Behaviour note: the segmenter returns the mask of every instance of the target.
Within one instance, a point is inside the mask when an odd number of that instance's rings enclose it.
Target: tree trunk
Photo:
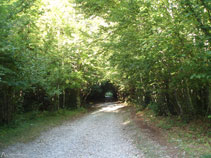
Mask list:
[[[63,90],[63,100],[62,105],[63,103],[62,108],[65,108],[65,98],[66,100],[65,96],[66,98],[65,90]]]
[[[183,115],[184,114],[182,106],[179,101],[176,90],[174,94],[175,96],[176,102],[180,110],[180,115]]]
[[[77,96],[76,100],[77,108],[80,108],[81,106],[80,92],[80,89],[77,89],[76,92],[77,93],[76,98]]]
[[[211,115],[211,87],[209,85],[208,94],[208,100],[207,113],[206,115]]]
[[[187,79],[186,82],[186,89],[187,95],[188,99],[187,97],[189,103],[190,109],[189,111],[191,111],[191,114],[192,112],[195,113],[195,111],[192,100],[190,93],[189,86],[188,88]]]

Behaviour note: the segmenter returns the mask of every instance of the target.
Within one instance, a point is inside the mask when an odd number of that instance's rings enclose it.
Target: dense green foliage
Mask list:
[[[73,107],[78,107],[89,92],[91,86],[97,83],[102,77],[102,71],[100,68],[101,61],[100,56],[96,55],[98,49],[95,45],[94,41],[97,35],[99,19],[96,18],[92,20],[84,18],[83,14],[78,10],[74,9],[74,3],[67,0],[60,1],[56,0],[53,1],[19,0],[10,1],[4,0],[0,2],[0,64],[0,122],[9,122],[16,112],[25,112],[35,110],[56,110],[60,108]]]
[[[96,86],[107,79],[117,87],[119,98],[133,102],[145,107],[149,105],[158,115],[179,115],[186,118],[190,118],[194,115],[208,116],[211,112],[211,53],[210,49],[211,33],[211,11],[211,2],[207,0],[179,0],[130,0],[126,1],[112,0],[78,0],[74,1],[68,0],[0,0],[0,7],[0,113],[0,123],[10,122],[16,112],[23,112],[37,110],[57,110],[61,108],[79,107],[87,98]]]
[[[113,0],[109,1],[85,0],[77,0],[83,10],[89,15],[93,15],[100,16],[106,20],[110,25],[102,29],[107,37],[103,44],[105,56],[109,62],[108,67],[110,71],[108,77],[113,83],[119,87],[120,98],[122,97],[145,107],[149,105],[158,115],[169,115],[171,114],[183,116],[185,118],[192,118],[197,115],[209,115],[211,112],[211,53],[210,49],[211,33],[211,14],[210,10],[211,6],[211,2],[204,0],[195,0],[191,1],[187,0],[133,0],[123,1]]]

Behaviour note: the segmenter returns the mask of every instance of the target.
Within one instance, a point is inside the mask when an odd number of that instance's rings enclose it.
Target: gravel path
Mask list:
[[[126,114],[120,112],[123,105],[119,104],[109,103],[99,105],[100,109],[89,114],[81,118],[71,122],[67,122],[60,126],[54,128],[44,133],[38,138],[34,141],[25,144],[19,143],[15,145],[11,146],[3,151],[0,156],[2,157],[21,158],[140,158],[145,156],[136,147],[131,136],[134,134],[129,127],[129,122],[124,118]]]

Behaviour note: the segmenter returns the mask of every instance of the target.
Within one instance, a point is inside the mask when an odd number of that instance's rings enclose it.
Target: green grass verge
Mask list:
[[[155,116],[155,114],[151,111],[153,110],[146,109],[145,110],[138,112],[137,115],[143,117],[145,121],[157,127],[162,129],[168,137],[169,142],[176,144],[182,150],[186,152],[188,156],[186,157],[197,158],[211,158],[211,125],[209,120],[200,119],[194,120],[188,123],[185,122],[181,120],[181,118],[174,116],[165,117],[159,116]]]
[[[20,115],[17,115],[15,120],[10,123],[9,125],[1,126],[0,127],[0,148],[3,148],[9,145],[13,144],[17,142],[21,142],[24,143],[30,141],[34,139],[38,136],[44,131],[45,131],[53,127],[60,125],[64,122],[72,119],[75,118],[81,114],[85,113],[87,110],[83,108],[79,108],[81,109],[71,110],[60,110],[56,112],[31,112]]]

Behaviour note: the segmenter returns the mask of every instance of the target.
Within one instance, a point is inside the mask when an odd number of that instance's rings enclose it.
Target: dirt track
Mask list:
[[[0,156],[4,157],[25,158],[139,158],[150,157],[148,158],[156,157],[156,158],[160,157],[165,158],[172,157],[167,154],[165,146],[162,146],[157,143],[149,138],[146,134],[142,133],[131,119],[129,112],[122,104],[110,103],[99,104],[99,109],[74,121],[66,122],[60,126],[54,128],[44,133],[38,138],[34,141],[29,143],[23,144],[19,143],[9,147],[2,152]]]

